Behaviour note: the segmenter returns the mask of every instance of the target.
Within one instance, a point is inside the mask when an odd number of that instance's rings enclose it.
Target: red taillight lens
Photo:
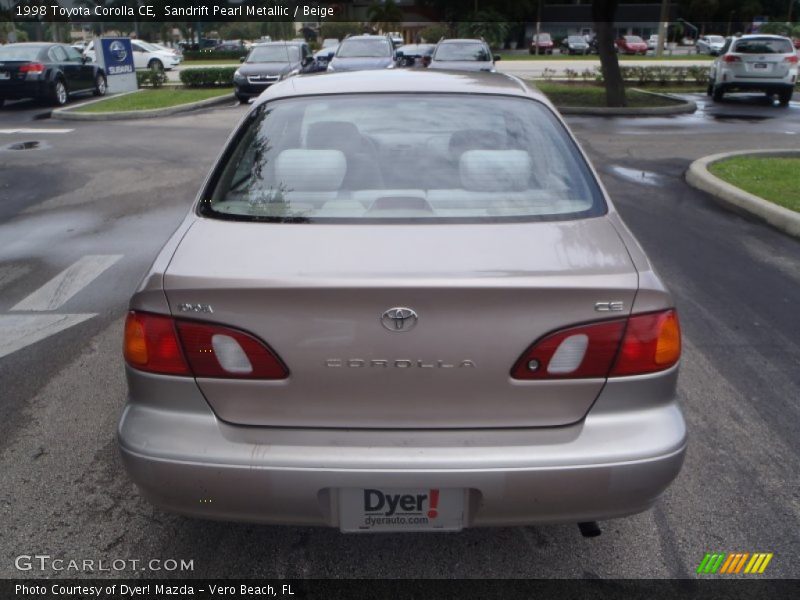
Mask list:
[[[131,367],[141,370],[156,373],[189,376],[191,372],[182,352],[172,318],[144,313],[129,312],[125,325],[124,354],[125,359]]]
[[[288,375],[288,370],[276,355],[262,342],[249,334],[230,328],[211,324],[174,320],[170,317],[136,312],[129,312],[125,327],[124,356],[128,364],[136,369],[153,373],[199,377],[250,379],[285,379]]]
[[[619,355],[610,376],[637,375],[665,370],[677,363],[681,352],[681,340],[680,329],[677,313],[673,310],[634,316],[629,318]]]
[[[733,55],[728,54],[724,56],[723,61],[727,63],[741,62],[741,57],[734,55]]]
[[[512,369],[511,378],[523,380],[533,380],[597,378],[643,374],[665,370],[677,363],[681,352],[680,331],[677,313],[673,310],[631,316],[626,319],[598,322],[569,328],[549,334],[538,341],[522,354]]]
[[[520,358],[511,371],[512,378],[528,380],[537,379],[586,378],[606,377],[616,356],[626,323],[625,319],[621,319],[574,327],[547,335],[529,348]]]
[[[27,64],[22,65],[18,68],[20,73],[42,73],[45,69],[45,65],[41,63],[37,62],[32,62]]]
[[[793,56],[788,56],[784,59],[786,63],[787,62],[791,64],[797,64],[799,59],[797,55],[791,55]]]
[[[196,377],[260,379],[284,379],[288,377],[288,370],[276,355],[262,342],[249,334],[226,327],[196,322],[177,321],[177,327],[187,358]]]

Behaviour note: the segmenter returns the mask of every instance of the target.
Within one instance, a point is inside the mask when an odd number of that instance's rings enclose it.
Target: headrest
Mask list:
[[[306,136],[306,147],[312,149],[337,149],[345,151],[356,151],[363,150],[362,145],[363,140],[360,131],[354,123],[345,121],[324,121],[311,124],[308,129]]]
[[[459,168],[462,187],[467,190],[473,191],[490,192],[519,191],[528,189],[531,174],[532,162],[529,154],[522,150],[470,150],[463,153],[459,162]]]
[[[275,165],[275,179],[287,192],[298,191],[310,192],[333,191],[339,190],[345,175],[347,166],[344,154],[337,150],[323,150],[292,149],[282,151],[277,157]]]

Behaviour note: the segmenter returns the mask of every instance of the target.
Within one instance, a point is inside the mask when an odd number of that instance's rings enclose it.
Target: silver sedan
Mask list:
[[[124,344],[130,394],[117,434],[128,473],[146,499],[169,511],[217,519],[336,527],[349,532],[458,530],[465,527],[564,522],[588,524],[647,510],[680,472],[686,446],[686,427],[675,396],[681,346],[679,322],[672,298],[615,209],[584,154],[550,102],[520,80],[500,74],[398,70],[297,77],[267,89],[232,136],[186,218],[162,250],[130,302]]]

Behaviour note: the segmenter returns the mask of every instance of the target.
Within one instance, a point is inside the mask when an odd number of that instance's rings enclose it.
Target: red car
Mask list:
[[[616,41],[617,52],[627,54],[638,54],[645,55],[647,51],[647,44],[640,36],[623,36]]]
[[[553,54],[554,43],[550,34],[548,33],[542,33],[533,36],[529,50],[529,54],[537,54],[537,46],[538,48],[538,54]]]

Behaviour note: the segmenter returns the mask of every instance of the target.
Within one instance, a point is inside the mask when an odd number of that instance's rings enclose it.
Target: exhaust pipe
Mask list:
[[[578,523],[578,525],[581,535],[586,538],[591,538],[599,536],[602,532],[597,522],[595,520],[590,522],[582,522]]]

